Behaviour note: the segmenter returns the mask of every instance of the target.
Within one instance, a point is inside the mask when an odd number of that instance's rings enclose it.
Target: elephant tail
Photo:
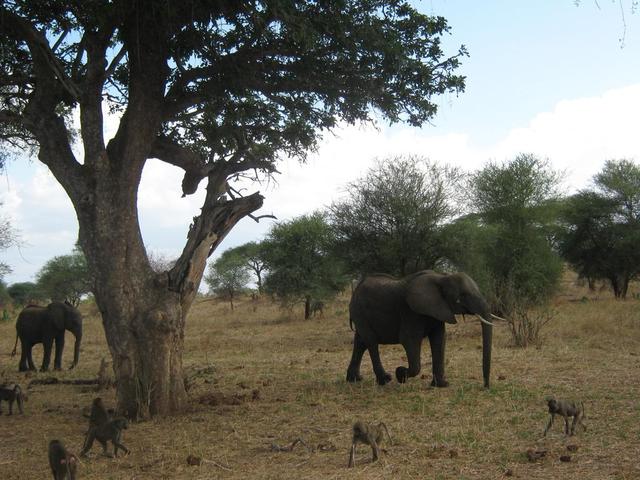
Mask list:
[[[353,324],[353,320],[351,316],[350,315],[349,322],[349,323],[351,331],[354,331]]]
[[[18,334],[16,332],[16,338],[15,342],[14,347],[11,353],[11,357],[14,357],[16,355],[17,349],[18,338]]]

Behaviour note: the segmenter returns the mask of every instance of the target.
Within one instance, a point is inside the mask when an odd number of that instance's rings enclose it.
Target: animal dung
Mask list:
[[[574,444],[567,445],[567,450],[571,452],[576,452],[579,448],[579,446]]]
[[[186,461],[188,465],[193,466],[197,466],[201,465],[202,461],[202,459],[201,458],[191,454],[187,457]]]
[[[560,461],[565,462],[570,462],[571,460],[571,456],[569,455],[564,455],[560,456]]]

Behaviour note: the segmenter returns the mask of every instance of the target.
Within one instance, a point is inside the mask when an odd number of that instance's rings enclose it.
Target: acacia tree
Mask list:
[[[254,242],[249,242],[247,243],[235,248],[234,250],[245,259],[246,264],[249,269],[256,277],[256,284],[259,294],[263,294],[263,278],[266,272],[266,264],[264,256],[264,247],[262,243]]]
[[[457,211],[454,200],[456,188],[462,176],[457,169],[437,165],[420,157],[407,156],[403,157],[391,157],[381,160],[361,178],[347,185],[348,198],[330,206],[330,222],[336,233],[337,254],[344,259],[353,273],[384,272],[399,275],[403,275],[425,268],[433,268],[442,256],[442,240],[439,229]]]
[[[594,189],[582,191],[566,200],[561,217],[561,226],[558,236],[559,251],[580,276],[591,281],[601,279],[609,281],[616,298],[626,298],[629,282],[640,275],[640,252],[638,248],[640,241],[640,167],[630,160],[607,160],[603,169],[594,178]]]
[[[247,285],[250,279],[246,258],[239,253],[236,249],[228,249],[214,262],[204,279],[211,291],[228,299],[230,303],[231,310],[235,309],[233,301],[237,294],[241,292]]]
[[[72,254],[68,255],[57,256],[48,261],[37,274],[37,283],[39,290],[51,299],[61,301],[66,300],[76,306],[78,305],[82,296],[92,291],[92,279],[86,261],[82,252],[76,250]]]
[[[265,290],[281,299],[285,304],[304,303],[304,320],[311,317],[312,301],[319,301],[334,295],[342,290],[348,282],[342,264],[333,253],[335,239],[333,231],[327,223],[323,213],[316,212],[310,215],[303,215],[287,222],[281,222],[273,226],[263,243],[264,255],[268,269],[268,274],[265,280]]]
[[[32,145],[71,199],[79,224],[79,242],[95,280],[95,298],[101,313],[117,381],[117,408],[130,418],[181,411],[186,401],[182,363],[185,318],[200,285],[207,258],[239,220],[260,208],[263,198],[258,192],[241,197],[232,182],[240,176],[274,172],[276,159],[283,154],[304,158],[306,150],[314,147],[321,131],[334,127],[337,122],[370,121],[375,110],[391,122],[404,121],[419,127],[436,113],[433,95],[464,90],[464,77],[454,75],[464,48],[447,59],[440,46],[440,37],[449,30],[445,18],[421,15],[407,2],[399,0],[306,1],[284,0],[256,0],[249,2],[230,0],[138,0],[47,1],[7,0],[0,1],[0,137],[27,152]],[[183,168],[182,193],[190,196],[206,178],[206,195],[200,212],[190,226],[183,251],[171,269],[157,274],[151,268],[141,235],[137,209],[137,195],[143,169],[149,157]],[[114,138],[104,141],[104,105],[121,114]],[[79,111],[80,156],[72,149],[73,131],[69,124],[72,111]]]

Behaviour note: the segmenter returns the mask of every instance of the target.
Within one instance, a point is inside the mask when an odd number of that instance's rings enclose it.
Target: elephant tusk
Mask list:
[[[481,322],[493,327],[494,325],[490,322],[486,320],[481,316],[477,314],[476,315]]]
[[[491,314],[491,317],[496,320],[505,321],[503,322],[512,323],[508,320],[493,314]]]

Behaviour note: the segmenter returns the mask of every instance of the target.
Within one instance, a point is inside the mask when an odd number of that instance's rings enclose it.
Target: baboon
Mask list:
[[[311,302],[310,311],[310,313],[314,318],[318,313],[320,317],[324,317],[324,302],[320,301],[316,301],[312,303]]]
[[[85,456],[92,446],[95,439],[103,446],[103,456],[113,456],[107,453],[107,442],[111,441],[114,448],[114,455],[116,458],[118,449],[123,450],[125,454],[129,454],[131,452],[122,444],[121,440],[122,430],[128,428],[128,421],[122,417],[118,417],[112,419],[101,425],[92,427],[90,428],[80,456]]]
[[[353,426],[353,434],[348,467],[353,467],[355,464],[355,456],[356,446],[359,442],[371,446],[373,457],[372,461],[377,461],[379,457],[379,445],[382,441],[384,436],[385,431],[390,443],[392,443],[392,441],[386,426],[382,421],[377,425],[368,425],[360,421],[356,421]]]
[[[50,466],[53,474],[54,480],[75,480],[78,460],[77,456],[66,449],[60,440],[50,440],[48,452]]]
[[[83,452],[86,447],[88,440],[92,430],[105,425],[109,421],[111,417],[106,409],[102,400],[100,397],[96,397],[92,403],[89,419],[89,427],[85,435],[85,439],[83,447]]]
[[[20,414],[24,414],[23,407],[23,403],[29,399],[26,394],[22,392],[22,390],[20,386],[16,384],[13,389],[8,388],[4,387],[0,387],[0,414],[2,413],[1,406],[3,400],[9,404],[9,415],[12,415],[13,403],[17,402],[18,409]]]
[[[565,426],[565,435],[574,435],[576,426],[580,424],[586,432],[587,428],[582,421],[586,416],[583,402],[578,403],[576,402],[564,400],[557,400],[552,397],[547,398],[548,410],[551,416],[543,434],[545,436],[552,425],[556,414],[560,415],[564,418]],[[569,417],[573,417],[573,421],[570,430],[569,427]]]

